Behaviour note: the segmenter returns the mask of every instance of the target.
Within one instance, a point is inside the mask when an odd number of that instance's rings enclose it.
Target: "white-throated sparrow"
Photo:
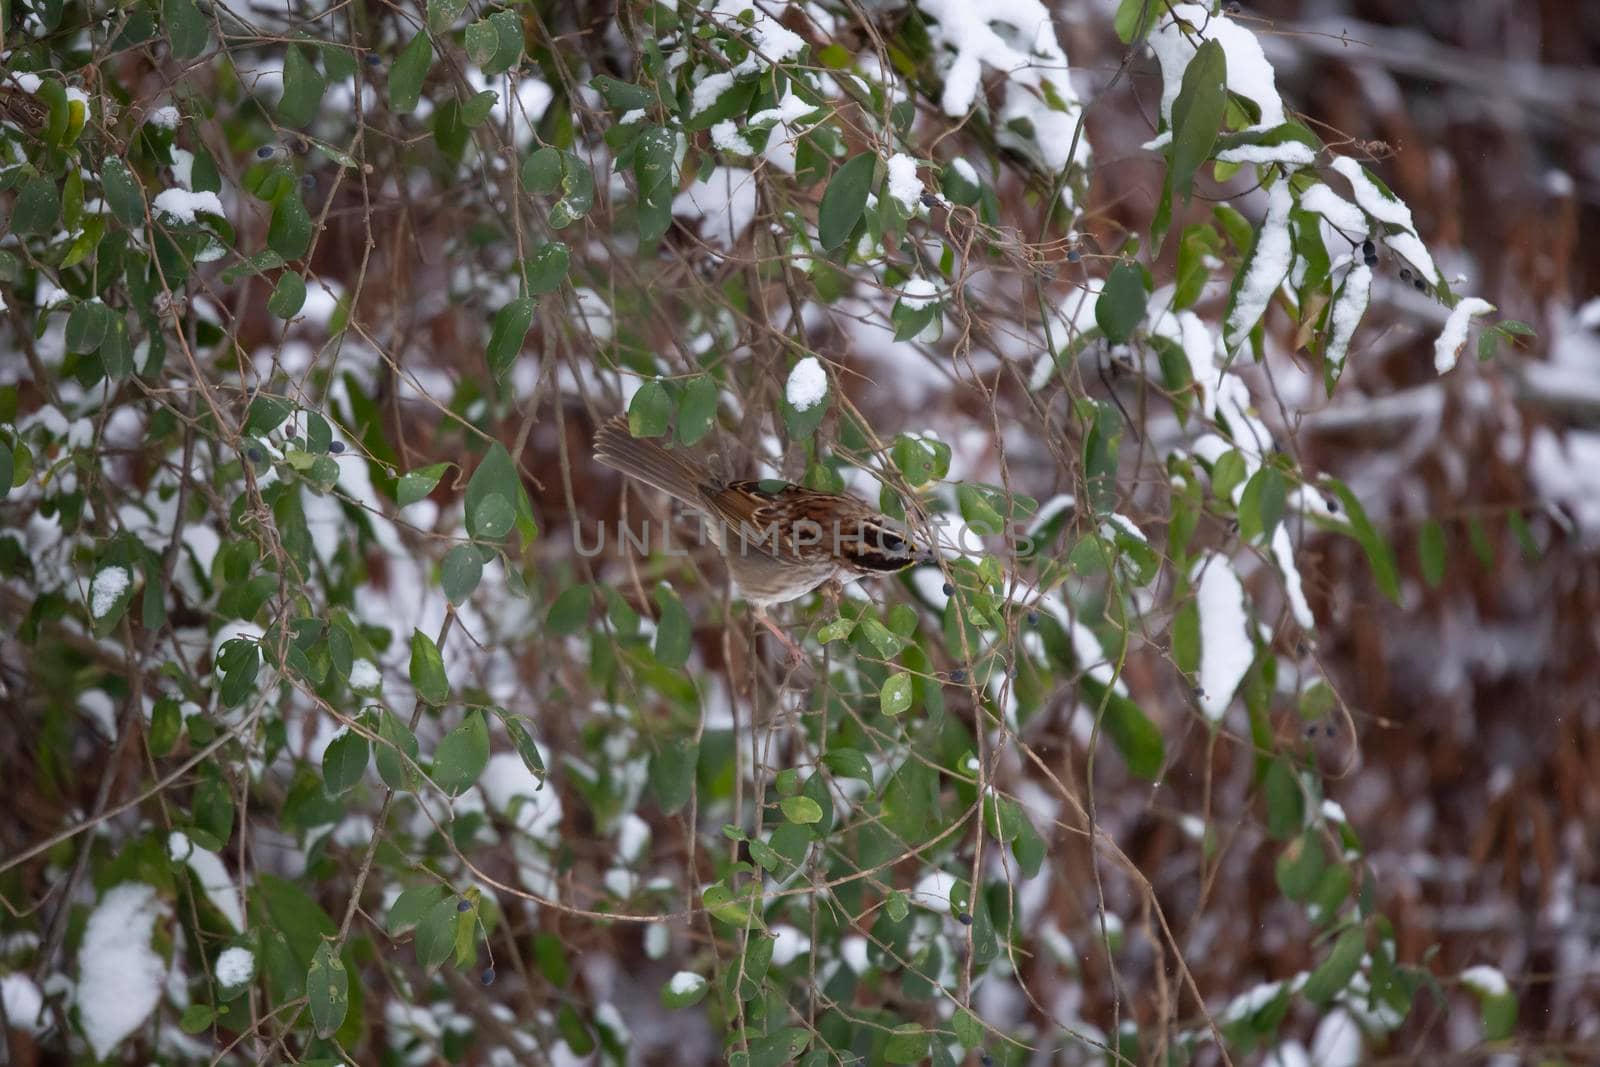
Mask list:
[[[731,577],[757,617],[798,659],[802,651],[765,613],[770,606],[794,600],[832,580],[845,582],[873,574],[890,574],[934,557],[915,544],[902,524],[878,512],[854,496],[820,491],[780,481],[764,480],[722,481],[700,464],[647,439],[632,437],[626,418],[618,415],[600,427],[593,442],[597,461],[663,491],[700,514],[726,562]]]

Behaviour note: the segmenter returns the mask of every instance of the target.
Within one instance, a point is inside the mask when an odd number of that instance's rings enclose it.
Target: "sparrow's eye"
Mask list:
[[[893,553],[900,553],[908,551],[908,547],[906,541],[895,533],[880,528],[876,532],[877,547],[885,551]]]

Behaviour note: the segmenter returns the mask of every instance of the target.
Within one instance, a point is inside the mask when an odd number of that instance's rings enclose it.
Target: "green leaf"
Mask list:
[[[244,434],[260,437],[267,435],[278,427],[294,410],[294,404],[284,397],[262,392],[251,399],[244,427]]]
[[[138,183],[126,164],[120,158],[112,157],[106,160],[101,173],[102,186],[107,204],[119,221],[131,227],[141,225],[144,220],[144,204]]]
[[[673,409],[671,398],[663,384],[658,381],[647,381],[635,392],[628,409],[629,432],[635,437],[659,437],[667,432]]]
[[[110,325],[113,313],[110,308],[96,298],[77,304],[70,313],[65,328],[65,341],[68,351],[80,354],[89,354],[98,350]]]
[[[648,108],[656,102],[653,94],[639,86],[604,75],[599,75],[591,79],[589,85],[601,94],[608,107],[619,112]]]
[[[862,217],[874,177],[878,158],[874,152],[864,152],[849,159],[836,172],[826,187],[820,203],[818,229],[819,243],[824,250],[831,251],[843,244]]]
[[[450,29],[466,8],[466,0],[427,0],[427,15],[428,27],[436,33],[443,33]]]
[[[1172,137],[1169,171],[1170,188],[1185,204],[1189,203],[1195,172],[1211,156],[1227,104],[1227,77],[1225,52],[1219,40],[1211,39],[1204,42],[1189,61],[1183,73],[1180,90],[1172,109]]]
[[[1085,674],[1080,680],[1085,702],[1092,708],[1105,707],[1101,725],[1134,775],[1153,781],[1160,773],[1164,760],[1164,742],[1159,730],[1135,702]]]
[[[409,888],[401,892],[390,909],[385,928],[391,937],[397,937],[417,926],[428,911],[449,893],[448,886],[436,883],[430,883]]]
[[[1421,561],[1424,579],[1430,588],[1437,588],[1441,582],[1446,570],[1446,558],[1447,546],[1445,533],[1442,526],[1437,520],[1429,519],[1421,527],[1418,538],[1418,550]]]
[[[184,1033],[192,1035],[200,1034],[211,1027],[215,1018],[215,1009],[210,1005],[194,1003],[184,1009],[179,1021],[179,1027]]]
[[[487,765],[489,754],[489,742],[487,726],[481,711],[473,708],[458,726],[443,738],[435,752],[432,775],[434,781],[452,796],[458,796],[474,785]]]
[[[521,60],[523,45],[521,23],[517,13],[507,10],[499,10],[468,26],[465,35],[465,44],[469,59],[481,68],[486,75],[493,76],[504,73]]]
[[[410,678],[420,697],[429,704],[440,705],[449,700],[450,689],[439,649],[433,639],[419,630],[414,630],[411,643]]]
[[[496,708],[495,710],[527,770],[531,773],[542,783],[546,777],[547,771],[535,741],[526,726],[520,718],[502,709]]]
[[[1143,273],[1134,265],[1125,262],[1119,264],[1113,269],[1095,306],[1095,321],[1109,342],[1117,344],[1127,341],[1144,317],[1148,295],[1145,290]]]
[[[718,400],[718,384],[710,375],[701,375],[689,381],[683,390],[678,409],[677,438],[679,443],[691,447],[706,436],[714,422]]]
[[[287,320],[293,318],[303,307],[306,296],[306,284],[300,275],[292,271],[285,271],[280,277],[268,301],[267,307],[270,313],[279,318]]]
[[[491,335],[487,348],[487,363],[496,380],[502,380],[517,358],[531,323],[535,303],[533,297],[521,297],[503,306],[494,316]]]
[[[523,164],[520,177],[524,190],[533,194],[543,195],[555,192],[561,181],[563,164],[561,151],[553,147],[544,147],[530,154]]]
[[[170,696],[157,700],[152,710],[151,723],[147,737],[147,744],[152,757],[159,758],[169,754],[174,748],[182,730],[182,717],[179,702]],[[0,455],[4,455],[4,449],[0,447]]]
[[[1284,511],[1288,487],[1283,476],[1275,467],[1263,466],[1249,480],[1240,499],[1238,510],[1241,535],[1249,540],[1259,539],[1269,543]]]
[[[319,904],[297,885],[268,873],[262,873],[257,877],[255,891],[251,898],[251,906],[265,908],[264,926],[269,926],[282,934],[300,967],[308,967],[323,939],[335,937],[337,927]]]
[[[1152,14],[1160,9],[1160,0],[1121,0],[1114,16],[1114,27],[1120,41],[1124,44],[1131,44],[1138,38],[1148,33],[1152,23]]]
[[[295,128],[305,126],[315,118],[326,88],[326,78],[306,57],[300,47],[292,45],[286,49],[282,76],[283,92],[278,108],[280,123]]]
[[[384,708],[379,727],[380,744],[375,749],[375,761],[380,777],[390,789],[398,791],[414,791],[418,783],[417,773],[414,767],[419,751],[417,740],[407,725],[391,712]]]
[[[899,715],[908,709],[912,702],[912,680],[910,675],[904,672],[896,672],[887,677],[880,690],[880,710],[887,715]]]
[[[163,0],[161,22],[167,30],[170,39],[172,56],[176,59],[187,59],[200,55],[205,48],[209,38],[209,25],[193,0]]]
[[[469,128],[477,128],[487,121],[499,97],[498,91],[486,90],[477,93],[461,104],[461,122]]]
[[[660,612],[657,623],[654,645],[654,657],[663,667],[680,668],[687,660],[692,648],[693,627],[681,603],[669,586],[663,584],[656,587],[654,597]]]
[[[419,965],[426,969],[432,969],[445,961],[454,949],[456,934],[456,925],[460,916],[458,910],[458,896],[450,894],[428,908],[417,925],[414,946]]]
[[[931,1033],[914,1023],[906,1023],[897,1027],[890,1033],[883,1052],[886,1062],[893,1064],[917,1064],[928,1058]]]
[[[1300,832],[1304,824],[1304,797],[1295,773],[1287,759],[1281,757],[1272,761],[1268,769],[1264,784],[1267,812],[1267,825],[1269,834],[1275,838],[1283,840]]]
[[[1341,481],[1329,478],[1328,486],[1341,502],[1351,527],[1352,533],[1366,554],[1378,587],[1394,603],[1399,604],[1401,600],[1397,570],[1392,550],[1386,541],[1371,524],[1358,498]]]
[[[650,786],[663,813],[671,814],[681,809],[692,796],[699,756],[698,742],[693,737],[679,737],[664,742],[651,758],[649,776]]]
[[[446,555],[441,565],[441,584],[450,602],[457,605],[463,603],[479,585],[483,570],[483,559],[479,549],[475,545],[461,544],[453,547]]]
[[[337,737],[328,744],[323,757],[322,766],[325,789],[329,796],[337,796],[349,790],[359,783],[366,771],[370,753],[370,744],[366,737],[350,730]]]
[[[55,182],[43,176],[37,176],[25,182],[17,196],[12,215],[12,231],[18,234],[47,234],[54,231],[61,209],[60,196]]]
[[[557,241],[543,244],[527,262],[524,273],[530,295],[543,295],[557,290],[566,278],[569,269],[570,251],[565,243]]]
[[[826,766],[836,775],[864,781],[870,786],[873,782],[870,764],[863,753],[858,749],[850,747],[829,748],[823,759]]]
[[[426,32],[419,32],[411,40],[395,61],[389,73],[388,90],[390,109],[399,114],[408,114],[415,110],[419,102],[422,83],[432,66],[433,50]]]
[[[564,590],[551,605],[546,618],[546,627],[553,634],[564,636],[576,633],[587,624],[592,600],[591,588],[587,585],[579,585]]]
[[[503,507],[488,502],[496,496],[512,506],[513,517],[525,506],[526,495],[514,462],[503,444],[496,440],[490,446],[468,483],[463,502],[466,528],[473,538],[498,542],[509,530],[502,527],[505,512]]]
[[[315,1030],[320,1038],[326,1039],[332,1036],[343,1023],[349,1007],[348,976],[343,962],[335,952],[332,942],[324,941],[317,950],[307,973],[306,992]]]
[[[1278,886],[1288,899],[1302,903],[1310,899],[1321,879],[1327,860],[1320,838],[1315,831],[1306,831],[1287,845],[1275,863],[1275,874]]]
[[[805,796],[791,796],[783,799],[780,803],[780,807],[786,819],[790,822],[802,825],[807,825],[820,822],[823,816],[822,808],[815,800]]]
[[[268,246],[287,261],[301,258],[310,246],[313,232],[312,220],[298,194],[292,189],[277,200],[274,206],[267,237]]]
[[[1301,991],[1307,1000],[1319,1006],[1324,1005],[1346,989],[1358,969],[1366,947],[1366,932],[1364,926],[1356,925],[1345,930],[1336,941],[1330,954],[1310,975]]]
[[[408,472],[399,479],[396,492],[397,506],[404,507],[417,502],[427,497],[437,485],[444,473],[452,465],[447,462],[439,462]]]

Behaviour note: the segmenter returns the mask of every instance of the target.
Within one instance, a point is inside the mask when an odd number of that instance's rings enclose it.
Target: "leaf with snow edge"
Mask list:
[[[1461,972],[1460,981],[1479,998],[1486,1041],[1504,1040],[1512,1035],[1518,1013],[1517,1001],[1502,971],[1489,965],[1476,965]]]
[[[1279,180],[1268,192],[1268,209],[1245,259],[1234,279],[1225,320],[1225,342],[1230,353],[1242,343],[1266,311],[1274,295],[1289,271],[1293,257],[1288,221],[1293,202],[1287,181]]]
[[[1327,338],[1324,346],[1325,376],[1329,395],[1343,368],[1355,330],[1364,316],[1369,302],[1373,273],[1364,263],[1357,263],[1349,270],[1335,295],[1328,314]]]
[[[689,971],[678,971],[662,988],[660,995],[662,1006],[674,1010],[692,1006],[702,1000],[710,986],[704,977]]]
[[[1359,500],[1343,482],[1330,477],[1325,479],[1325,486],[1340,500],[1352,535],[1363,548],[1379,589],[1395,603],[1400,604],[1400,591],[1396,564],[1391,547],[1370,522]]]
[[[1215,157],[1219,162],[1246,163],[1261,165],[1275,163],[1293,167],[1309,166],[1323,146],[1314,133],[1302,124],[1290,121],[1267,129],[1256,128],[1220,135],[1215,146]]]
[[[1434,361],[1436,372],[1442,375],[1449,372],[1455,365],[1461,350],[1466,342],[1470,319],[1496,311],[1495,306],[1476,296],[1460,299],[1453,308],[1435,343]]]
[[[953,203],[964,206],[972,206],[978,202],[982,193],[982,185],[977,173],[966,161],[958,157],[950,161],[941,172],[940,185],[943,195]]]
[[[846,161],[835,173],[826,187],[819,208],[818,235],[820,247],[830,252],[842,245],[861,219],[873,181],[878,160],[876,153],[863,152]]]
[[[1172,109],[1172,141],[1169,154],[1168,189],[1186,205],[1190,201],[1195,173],[1211,155],[1225,111],[1227,76],[1226,56],[1219,40],[1206,40],[1199,48],[1184,70],[1180,90]]]
[[[1375,234],[1393,251],[1409,262],[1412,268],[1429,284],[1436,287],[1442,283],[1442,279],[1426,246],[1418,234],[1409,207],[1369,171],[1350,157],[1340,156],[1332,159],[1331,168],[1347,180],[1361,209],[1380,223]]]

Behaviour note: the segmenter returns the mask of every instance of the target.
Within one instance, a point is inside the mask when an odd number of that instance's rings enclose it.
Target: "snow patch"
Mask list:
[[[1227,345],[1230,350],[1241,344],[1265,312],[1274,294],[1288,273],[1293,259],[1292,243],[1288,223],[1293,200],[1286,181],[1279,181],[1269,192],[1268,209],[1227,320],[1225,333]]]
[[[112,566],[103,569],[96,573],[91,582],[90,591],[90,603],[92,616],[97,620],[105,618],[128,589],[131,583],[131,577],[126,567]]]
[[[1466,342],[1470,319],[1495,311],[1495,306],[1480,298],[1468,297],[1460,300],[1452,310],[1435,344],[1434,360],[1436,371],[1442,375],[1454,368],[1461,350]]]
[[[225,217],[225,213],[220,199],[216,193],[208,191],[194,192],[182,189],[167,189],[157,195],[151,203],[154,209],[182,223],[195,224],[198,212]]]
[[[819,360],[813,356],[808,356],[798,362],[788,376],[785,393],[789,403],[796,411],[803,412],[813,408],[823,400],[829,390],[826,373]]]
[[[251,981],[255,972],[255,959],[253,953],[243,947],[232,947],[223,951],[216,960],[214,967],[214,973],[219,984],[226,988],[234,988],[245,985]]]
[[[1255,654],[1244,604],[1244,590],[1227,559],[1219,555],[1208,553],[1195,565],[1200,577],[1197,598],[1200,629],[1199,700],[1202,711],[1213,722],[1220,721],[1251,664]]]
[[[97,1058],[104,1060],[120,1041],[141,1026],[160,1001],[166,967],[151,945],[151,938],[157,918],[165,918],[166,910],[151,886],[129,881],[109,889],[87,922],[79,954],[80,979],[77,997],[81,1026]]]
[[[924,187],[917,173],[917,161],[903,153],[897,153],[889,158],[887,165],[887,184],[889,196],[899,204],[907,214],[914,214],[919,206]]]

